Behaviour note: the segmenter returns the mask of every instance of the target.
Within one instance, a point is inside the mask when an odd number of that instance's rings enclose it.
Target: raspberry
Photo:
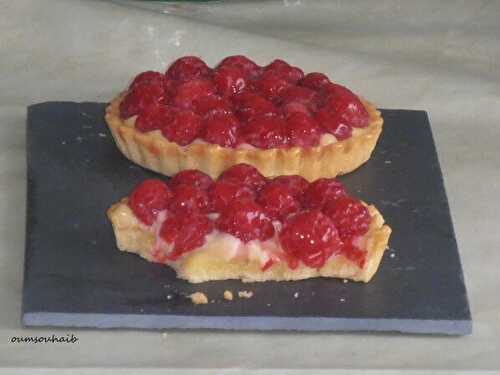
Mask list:
[[[220,94],[224,97],[228,97],[232,95],[236,94],[244,90],[247,85],[245,75],[242,70],[236,67],[223,66],[217,69],[216,69],[213,75],[213,80],[219,94]]]
[[[368,209],[358,200],[346,196],[338,199],[327,202],[323,208],[323,212],[333,221],[339,232],[340,236],[343,240],[353,236],[365,234],[368,230],[371,219]]]
[[[244,72],[247,78],[253,78],[257,76],[260,71],[260,67],[256,63],[244,56],[240,55],[231,56],[227,57],[219,64],[217,68],[226,67],[235,67],[239,69]]]
[[[201,116],[212,116],[216,114],[228,114],[232,113],[231,103],[226,99],[224,99],[216,95],[208,95],[195,100],[192,103],[194,111]]]
[[[277,114],[278,111],[274,104],[261,96],[254,93],[244,92],[235,96],[233,99],[236,109],[238,117],[243,121],[248,121],[255,117],[260,116],[268,115]]]
[[[234,147],[237,143],[237,128],[239,124],[238,120],[232,115],[215,115],[208,118],[204,122],[204,127],[201,134],[201,138],[212,144],[217,144],[223,147]]]
[[[173,103],[177,106],[181,108],[190,109],[193,107],[193,102],[202,98],[210,95],[215,92],[215,88],[210,80],[202,79],[198,79],[196,80],[188,81],[178,86],[175,97],[173,99]]]
[[[319,98],[318,94],[314,91],[308,88],[297,86],[292,86],[283,92],[281,96],[281,101],[282,105],[286,105],[292,103],[299,103],[304,105],[311,111],[316,111],[319,102]]]
[[[198,170],[183,170],[172,177],[169,182],[169,186],[173,189],[181,185],[186,185],[193,186],[202,190],[207,190],[213,183],[212,178],[206,174]]]
[[[168,207],[170,211],[177,213],[182,211],[197,212],[209,212],[209,200],[206,191],[194,186],[183,184],[181,184],[172,189],[174,194],[173,198],[171,199]]]
[[[193,56],[186,56],[181,58],[180,58],[171,64],[166,73],[166,76],[170,79],[181,81],[187,81],[198,78],[204,76],[208,74],[210,70],[203,60],[197,57]]]
[[[284,61],[279,59],[276,59],[264,68],[264,74],[271,72],[277,76],[284,79],[289,82],[295,84],[305,76],[302,70],[296,67],[290,65]]]
[[[334,200],[341,197],[346,196],[347,194],[342,184],[336,180],[332,178],[320,178],[309,185],[303,196],[303,202],[304,207],[311,208],[322,208],[327,201]]]
[[[140,114],[138,116],[135,123],[135,128],[142,132],[146,132],[155,130],[160,129],[164,126],[172,121],[174,117],[174,111],[168,107],[159,104],[150,107],[148,111]]]
[[[330,83],[331,83],[327,76],[321,73],[313,72],[308,74],[301,80],[297,83],[301,86],[309,88],[314,90],[318,90]]]
[[[324,90],[326,94],[324,108],[328,108],[328,110],[332,115],[330,120],[335,124],[341,123],[349,126],[362,128],[369,125],[369,115],[365,107],[356,95],[346,88],[340,85],[330,84],[324,87]],[[332,128],[334,125],[330,125]]]
[[[334,135],[340,141],[351,137],[352,133],[352,127],[345,122],[342,118],[341,114],[336,112],[332,112],[330,108],[322,108],[316,115],[316,119],[321,126],[330,133]]]
[[[259,91],[263,96],[269,100],[275,100],[279,99],[280,94],[284,91],[291,86],[290,82],[278,75],[272,72],[264,72],[259,78],[256,82],[256,86]]]
[[[290,146],[310,147],[318,145],[322,131],[317,122],[313,118],[302,113],[298,112],[294,113],[288,118],[286,130]]]
[[[134,79],[129,86],[129,89],[133,89],[137,86],[143,83],[155,82],[163,85],[163,84],[165,77],[162,73],[154,71],[146,71],[137,75]]]
[[[201,128],[201,118],[192,111],[181,111],[176,113],[173,120],[161,129],[162,133],[169,141],[174,142],[182,146],[189,144],[197,138]]]
[[[344,245],[342,247],[342,253],[345,257],[358,265],[358,267],[363,268],[365,264],[366,260],[367,252],[358,248],[352,244],[352,241],[348,240],[344,241]]]
[[[120,116],[123,118],[128,118],[143,112],[147,110],[151,106],[159,103],[164,100],[164,93],[163,86],[155,82],[144,82],[135,86],[133,90],[129,91],[120,104]]]
[[[277,116],[261,116],[253,119],[241,128],[242,138],[248,143],[256,147],[263,149],[267,149],[285,147],[288,142],[286,135],[286,124],[284,120]]]
[[[285,222],[282,230],[279,236],[280,242],[285,252],[301,260],[306,266],[314,268],[321,268],[332,254],[340,251],[341,243],[337,230],[332,221],[318,210],[310,210],[301,212],[295,215],[291,215]]]
[[[272,224],[271,219],[267,217],[262,207],[254,201],[249,199],[238,199],[232,201],[221,213],[220,217],[216,220],[216,228],[222,231],[231,234],[246,243],[252,240],[257,240],[264,241],[270,238],[274,235],[274,228]]]
[[[288,188],[285,184],[278,182],[272,181],[262,188],[259,194],[257,201],[264,209],[270,218],[278,220],[283,220],[290,214],[295,213],[300,210],[300,203],[295,197],[292,190]]]
[[[293,114],[296,113],[300,113],[309,116],[311,116],[311,112],[307,106],[301,103],[297,102],[293,102],[285,104],[281,107],[282,112],[287,118]]]
[[[278,183],[283,185],[287,187],[288,191],[297,199],[301,198],[304,193],[309,186],[309,182],[304,178],[298,175],[284,175],[276,177],[272,180],[272,183]]]
[[[227,179],[229,180],[224,180],[215,182],[211,187],[209,191],[209,196],[211,208],[216,212],[221,212],[235,199],[255,199],[255,193],[250,186],[243,184],[233,180]]]
[[[250,165],[244,163],[240,163],[233,166],[227,169],[219,178],[220,181],[224,181],[229,180],[248,186],[254,191],[258,191],[267,183],[267,179],[254,167]]]
[[[144,181],[133,190],[129,196],[129,205],[136,217],[145,224],[152,225],[160,211],[166,209],[173,195],[166,183],[157,179],[149,179]]]
[[[184,253],[202,246],[205,242],[205,237],[213,231],[213,223],[204,215],[189,212],[191,213],[183,213],[167,218],[162,225],[160,231],[160,237],[166,242],[174,245],[172,253],[170,253],[168,257],[172,260],[174,260]]]

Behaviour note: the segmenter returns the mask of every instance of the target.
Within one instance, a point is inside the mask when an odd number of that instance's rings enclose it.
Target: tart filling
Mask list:
[[[246,281],[295,280],[319,276],[348,278],[367,282],[375,273],[390,236],[390,231],[377,209],[349,196],[341,184],[333,179],[322,179],[309,183],[299,176],[281,176],[267,180],[252,166],[241,164],[226,170],[216,182],[200,171],[184,171],[176,175],[167,183],[156,179],[143,181],[130,195],[114,205],[107,211],[113,226],[119,249],[136,253],[150,261],[163,263],[175,269],[179,277],[195,282],[235,278]]]

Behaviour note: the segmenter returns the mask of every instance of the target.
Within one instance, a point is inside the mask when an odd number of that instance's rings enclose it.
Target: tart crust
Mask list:
[[[201,142],[194,142],[186,146],[181,146],[164,138],[159,130],[143,133],[134,128],[134,117],[126,120],[121,119],[119,113],[119,104],[124,96],[123,92],[109,104],[106,110],[105,118],[116,144],[126,158],[144,167],[165,175],[169,176],[186,169],[198,169],[206,173],[215,179],[225,170],[231,166],[240,163],[246,163],[254,166],[267,177],[296,174],[300,175],[310,181],[323,177],[333,177],[353,171],[368,160],[382,131],[383,121],[381,114],[374,105],[360,98],[370,117],[369,127],[353,129],[353,135],[347,139],[326,145],[307,148],[295,147],[274,149],[244,148],[226,148],[218,145]]]
[[[298,267],[292,271],[285,262],[275,263],[264,272],[258,259],[250,259],[250,257],[225,257],[225,249],[218,243],[205,245],[201,248],[195,249],[182,255],[177,261],[168,263],[177,273],[178,277],[193,283],[198,283],[213,280],[240,279],[245,282],[278,281],[298,280],[316,277],[331,277],[349,279],[356,281],[368,282],[377,271],[388,242],[391,232],[391,228],[384,224],[384,220],[380,212],[372,205],[366,205],[372,218],[368,231],[362,238],[367,254],[366,261],[363,268],[342,255],[333,256],[319,269],[311,268],[299,263]],[[155,246],[156,238],[154,230],[141,224],[129,208],[127,197],[110,207],[107,213],[114,230],[117,246],[120,250],[137,254],[150,262],[154,262],[152,253]]]

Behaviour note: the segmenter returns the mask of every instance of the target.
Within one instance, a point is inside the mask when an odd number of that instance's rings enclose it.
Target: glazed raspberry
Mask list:
[[[215,92],[215,88],[211,81],[204,79],[198,79],[196,80],[188,81],[178,86],[175,97],[173,99],[173,103],[180,108],[189,109],[193,108],[193,102],[202,98],[203,97],[211,95]]]
[[[216,212],[221,212],[235,199],[255,199],[255,191],[249,186],[229,179],[215,182],[209,190],[210,208]]]
[[[358,200],[346,196],[338,199],[327,202],[323,208],[323,212],[329,217],[331,218],[337,228],[342,239],[346,239],[353,236],[365,234],[368,230],[371,219],[368,209]]]
[[[317,122],[311,117],[302,113],[296,112],[289,116],[287,120],[286,132],[290,146],[308,147],[317,146],[319,142],[322,132]]]
[[[292,86],[283,92],[280,97],[282,105],[293,103],[299,103],[304,105],[311,111],[315,112],[319,103],[319,96],[315,91],[308,88],[297,86]]]
[[[213,224],[205,215],[189,212],[191,213],[183,213],[167,218],[162,225],[160,231],[160,237],[165,241],[174,245],[173,250],[168,256],[171,260],[174,260],[184,253],[192,250],[201,246],[205,243],[205,238],[213,229]]]
[[[262,74],[256,82],[256,87],[263,96],[267,99],[272,101],[279,99],[280,94],[291,86],[290,82],[284,78],[272,72],[267,72]]]
[[[120,104],[120,116],[123,118],[128,118],[146,111],[149,106],[157,104],[164,100],[164,93],[163,86],[155,82],[144,82],[135,86],[133,90],[129,91]]]
[[[342,254],[348,259],[355,263],[361,268],[363,268],[366,262],[367,252],[358,248],[352,244],[352,241],[348,240],[347,241],[343,241],[344,243],[342,247]]]
[[[144,181],[135,188],[129,196],[129,205],[136,217],[145,224],[152,225],[158,214],[162,210],[166,209],[173,195],[166,183],[157,179],[149,179]]]
[[[186,185],[193,186],[202,190],[207,190],[213,183],[212,178],[206,174],[198,170],[194,170],[184,170],[178,173],[169,180],[169,186],[173,189],[180,185]]]
[[[166,76],[170,79],[181,81],[186,81],[198,78],[204,76],[208,74],[210,70],[206,64],[200,58],[193,56],[187,56],[179,59],[172,63],[166,72]]]
[[[347,194],[342,184],[336,180],[332,178],[321,178],[313,182],[312,182],[304,193],[302,202],[304,207],[313,208],[322,208],[327,201],[334,200],[341,197],[346,196]]]
[[[330,83],[331,83],[327,76],[321,73],[313,72],[312,73],[308,73],[299,83],[300,86],[306,87],[314,90],[318,90]]]
[[[169,141],[174,142],[182,146],[189,144],[197,138],[201,129],[201,118],[193,112],[187,110],[176,113],[173,120],[161,129],[163,134]]]
[[[257,201],[264,209],[270,218],[277,220],[283,220],[290,214],[295,213],[300,210],[301,207],[299,202],[294,195],[292,189],[290,189],[284,184],[273,181],[263,187],[259,194]]]
[[[278,111],[274,104],[261,96],[254,93],[244,92],[235,96],[233,99],[237,112],[238,117],[243,121],[248,121],[255,117],[260,116],[270,115],[277,114]]]
[[[352,127],[346,123],[339,113],[333,111],[329,108],[325,107],[318,112],[315,117],[319,124],[321,124],[322,128],[332,134],[340,141],[348,138],[352,136]]]
[[[329,112],[336,115],[332,120],[336,123],[342,123],[351,127],[357,127],[362,128],[369,125],[369,115],[365,107],[356,95],[343,86],[335,84],[330,84],[324,87],[324,91],[328,93],[325,101],[324,108],[329,108]]]
[[[244,90],[247,85],[245,74],[242,70],[236,67],[226,66],[222,66],[214,71],[213,77],[213,81],[217,89],[217,92],[224,97],[228,97],[232,95],[236,94]]]
[[[284,61],[279,59],[276,59],[271,63],[264,68],[264,74],[270,72],[271,72],[277,76],[284,79],[289,82],[295,84],[305,76],[302,70],[296,67],[290,65]]]
[[[146,71],[137,75],[132,82],[129,87],[129,89],[133,89],[137,86],[144,83],[155,82],[159,82],[157,83],[163,84],[165,77],[162,73],[154,71]]]
[[[293,102],[282,105],[281,108],[282,112],[285,116],[287,118],[293,114],[296,113],[300,113],[308,116],[312,116],[311,112],[307,106],[301,103],[297,102]]]
[[[205,212],[205,213],[209,211],[209,201],[208,197],[207,192],[195,186],[182,184],[172,188],[173,196],[171,199],[168,207],[171,212],[177,213],[182,211],[197,212]]]
[[[261,116],[254,118],[241,128],[242,138],[248,143],[256,147],[263,149],[267,149],[284,147],[289,143],[286,134],[286,124],[284,120],[277,116]]]
[[[208,117],[204,122],[204,126],[201,134],[201,138],[210,143],[219,145],[223,147],[234,147],[237,143],[237,128],[240,122],[232,115],[223,115],[221,114]]]
[[[146,132],[155,130],[160,129],[164,126],[172,121],[175,115],[173,110],[166,106],[161,104],[159,104],[150,107],[147,112],[144,112],[138,115],[135,124],[136,129],[142,132]]]
[[[270,219],[265,213],[262,207],[254,201],[249,199],[238,199],[232,201],[222,212],[215,225],[221,231],[231,234],[246,243],[252,240],[257,240],[264,241],[270,238],[274,235],[274,228]]]
[[[284,175],[276,177],[272,180],[272,183],[279,183],[285,185],[290,193],[297,199],[301,197],[309,186],[309,182],[304,178],[298,175]]]
[[[254,167],[250,165],[244,163],[240,163],[233,166],[224,171],[219,178],[220,181],[224,181],[229,180],[251,187],[253,191],[258,191],[267,183],[267,179]]]
[[[285,222],[282,230],[279,236],[280,242],[284,250],[289,254],[301,260],[307,267],[318,268],[322,267],[331,255],[340,251],[341,243],[338,233],[332,221],[318,210],[310,210],[301,212],[295,215],[291,215]]]
[[[257,76],[261,70],[259,66],[254,62],[248,58],[244,56],[240,55],[231,56],[227,57],[219,64],[217,68],[226,67],[235,67],[241,69],[245,73],[245,77],[249,78],[253,78]]]
[[[202,117],[207,116],[211,116],[217,114],[228,114],[232,113],[231,103],[226,99],[224,99],[216,95],[208,95],[195,100],[192,102],[194,111]]]

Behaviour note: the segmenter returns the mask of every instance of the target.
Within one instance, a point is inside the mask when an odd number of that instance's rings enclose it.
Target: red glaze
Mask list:
[[[363,128],[369,125],[369,115],[366,109],[358,97],[348,89],[343,86],[332,83],[324,87],[325,94],[325,100],[323,108],[327,108],[332,115],[335,114],[333,120],[337,123],[342,123],[351,127]]]
[[[285,105],[293,103],[298,103],[303,104],[306,108],[312,112],[316,110],[319,103],[319,98],[318,94],[314,90],[304,87],[296,86],[292,86],[283,92],[280,97],[281,104]]]
[[[336,112],[332,112],[328,106],[327,108],[322,108],[316,115],[316,119],[319,124],[321,124],[322,128],[335,136],[337,140],[341,141],[348,138],[352,136],[352,127],[343,120]]]
[[[220,180],[214,183],[209,190],[210,206],[216,212],[221,212],[235,199],[254,199],[256,194],[254,190],[249,186],[234,180],[228,179],[226,180]]]
[[[133,80],[129,86],[130,91],[131,90],[133,89],[137,86],[144,83],[155,82],[161,84],[163,84],[165,77],[162,73],[154,71],[146,71],[137,75]]]
[[[309,185],[303,196],[302,201],[304,207],[311,208],[317,208],[321,209],[327,201],[335,200],[340,197],[346,196],[347,194],[342,184],[336,180],[332,178],[320,178]]]
[[[234,116],[230,114],[216,114],[205,119],[201,135],[202,139],[209,143],[216,144],[225,147],[234,147],[237,143],[238,140],[237,135],[237,130],[239,123],[238,119]]]
[[[163,86],[155,82],[144,82],[135,86],[134,89],[128,92],[120,104],[120,116],[123,118],[128,118],[148,110],[148,108],[161,102],[164,100],[164,93]]]
[[[241,69],[245,74],[246,78],[255,78],[260,72],[261,68],[254,62],[248,58],[244,56],[240,55],[231,56],[227,57],[219,64],[217,68],[226,67],[235,67]]]
[[[268,73],[270,72],[279,77],[284,79],[290,83],[295,84],[303,78],[304,74],[302,70],[296,67],[290,65],[284,61],[279,59],[276,59],[271,63],[264,68],[264,74]]]
[[[198,137],[201,129],[202,123],[201,118],[193,112],[188,110],[184,110],[176,113],[173,120],[162,128],[162,133],[168,141],[174,142],[182,146],[188,145]]]
[[[259,95],[255,93],[248,92],[244,92],[240,94],[235,96],[234,96],[233,100],[235,104],[236,108],[236,112],[239,118],[243,121],[249,121],[254,118],[260,116],[270,115],[274,115],[278,113],[278,110],[272,102]]]
[[[159,212],[166,209],[173,195],[166,183],[157,179],[149,179],[144,181],[133,190],[129,196],[129,201],[128,203],[134,214],[140,221],[147,225],[152,225]]]
[[[229,97],[236,94],[241,92],[247,87],[247,83],[246,74],[240,69],[236,67],[226,66],[222,66],[214,71],[213,80],[219,94],[224,97]]]
[[[330,83],[331,83],[327,76],[321,73],[313,72],[312,73],[308,73],[301,81],[300,79],[299,85],[305,87],[315,90],[319,90],[326,85]]]
[[[209,200],[207,192],[200,188],[191,185],[181,184],[172,189],[174,194],[170,201],[168,208],[170,211],[176,214],[180,212],[200,212],[205,213],[209,212]]]
[[[342,247],[342,253],[345,257],[358,265],[358,267],[363,268],[366,262],[367,252],[358,248],[352,244],[352,241],[348,240],[343,240],[344,243]]]
[[[160,129],[165,126],[172,121],[175,116],[174,111],[170,108],[161,104],[157,104],[159,105],[152,106],[149,111],[144,112],[139,114],[136,120],[135,125],[136,129],[142,132],[147,132]]]
[[[203,172],[196,170],[183,170],[172,177],[169,182],[169,186],[174,189],[180,185],[184,185],[193,186],[205,191],[209,189],[213,182],[212,178]]]
[[[195,105],[192,103],[204,97],[211,95],[215,92],[215,88],[213,84],[210,80],[204,79],[198,79],[183,83],[177,87],[176,95],[173,99],[173,102],[177,107],[187,109],[192,109]]]
[[[251,187],[254,191],[258,191],[267,183],[267,179],[254,167],[250,165],[244,163],[240,163],[229,168],[224,171],[219,178],[220,181],[231,180],[242,184]]]
[[[286,129],[286,134],[290,146],[307,147],[312,147],[318,145],[322,132],[322,130],[314,118],[299,112],[295,112],[288,117]]]
[[[288,139],[286,133],[286,122],[281,118],[277,116],[264,116],[262,117],[256,117],[249,121],[246,125],[241,128],[241,133],[244,141],[256,147],[263,149],[279,148],[286,147],[288,143]]]
[[[283,92],[291,86],[291,83],[286,79],[281,76],[276,74],[272,72],[266,72],[262,74],[256,82],[256,87],[259,91],[262,96],[271,101],[278,100],[281,93]]]
[[[166,76],[170,79],[176,80],[184,82],[204,76],[208,74],[210,70],[206,64],[200,58],[192,56],[188,56],[180,58],[171,64],[166,73]]]
[[[301,207],[300,203],[296,198],[292,189],[291,189],[285,184],[279,182],[271,181],[261,189],[257,201],[264,209],[270,218],[277,220],[284,220],[289,215],[298,212]]]
[[[342,239],[344,239],[365,234],[368,230],[371,219],[368,209],[360,201],[350,197],[345,196],[334,200],[331,200],[324,205],[323,211],[327,216],[331,218],[337,228]]]
[[[193,101],[192,103],[194,111],[201,116],[210,116],[222,114],[232,114],[232,107],[230,102],[226,99],[220,97],[216,95],[208,95],[210,96],[201,97]]]
[[[300,199],[308,187],[309,183],[306,179],[298,175],[284,175],[276,177],[272,180],[272,183],[277,183],[282,184],[286,186],[288,190],[295,198]]]

